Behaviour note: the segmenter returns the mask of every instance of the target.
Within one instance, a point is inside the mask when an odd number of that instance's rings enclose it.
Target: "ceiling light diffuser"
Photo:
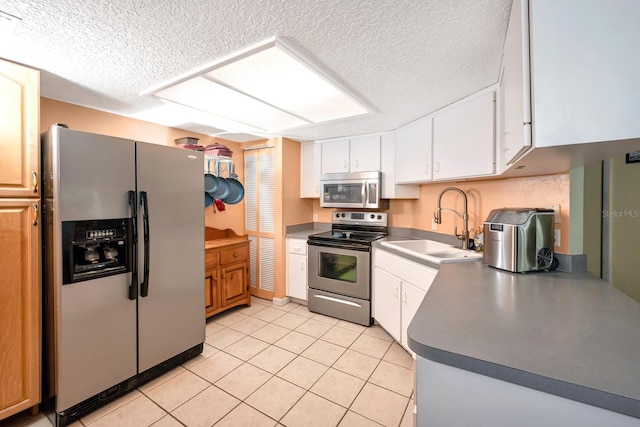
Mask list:
[[[160,89],[153,94],[166,100],[213,114],[268,132],[280,131],[321,122],[370,113],[372,109],[319,71],[279,39],[273,38],[267,42],[211,65]]]

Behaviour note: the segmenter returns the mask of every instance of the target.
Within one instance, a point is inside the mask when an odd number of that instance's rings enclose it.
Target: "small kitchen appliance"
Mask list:
[[[321,175],[320,180],[320,206],[332,208],[367,209],[386,210],[389,206],[389,201],[381,198],[382,192],[381,188],[382,178],[382,174],[379,170],[369,172],[343,173],[329,173]]]
[[[368,326],[371,325],[371,243],[386,236],[388,232],[387,214],[382,212],[342,211],[334,211],[332,217],[332,231],[310,235],[308,239],[308,307],[310,311]]]
[[[553,254],[554,242],[554,213],[553,209],[533,208],[502,208],[491,211],[483,225],[484,239],[484,248],[483,261],[485,265],[512,272],[525,272],[547,270],[554,268],[554,258]]]

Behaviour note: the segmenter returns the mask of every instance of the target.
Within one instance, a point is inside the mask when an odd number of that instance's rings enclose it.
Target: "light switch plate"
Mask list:
[[[561,243],[561,230],[559,229],[554,229],[554,246],[556,247],[560,247]]]

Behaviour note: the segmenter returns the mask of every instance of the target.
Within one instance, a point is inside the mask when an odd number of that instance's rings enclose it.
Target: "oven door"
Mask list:
[[[341,295],[370,300],[370,246],[343,242],[321,242],[308,240],[308,287]]]

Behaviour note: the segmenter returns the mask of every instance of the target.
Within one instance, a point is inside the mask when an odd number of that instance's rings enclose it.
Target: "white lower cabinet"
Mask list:
[[[373,258],[373,314],[376,321],[397,341],[410,352],[408,345],[407,329],[436,275],[438,270],[408,260],[374,247]]]
[[[287,238],[287,296],[295,298],[300,300],[307,301],[307,252],[306,239]]]

